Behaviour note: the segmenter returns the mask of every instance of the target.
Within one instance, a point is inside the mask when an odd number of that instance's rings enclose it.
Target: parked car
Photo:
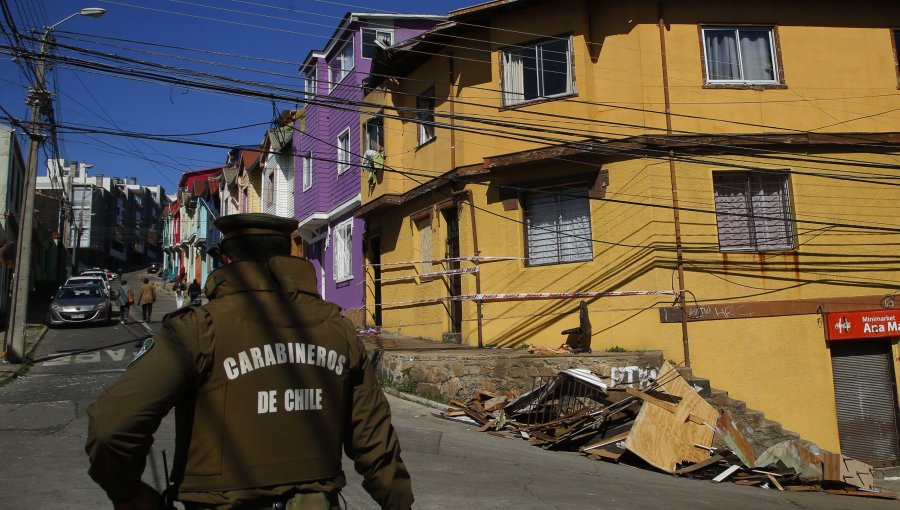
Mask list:
[[[149,267],[148,268],[148,273],[156,274],[159,272],[160,268],[158,263],[151,263]]]
[[[69,277],[66,281],[63,286],[81,285],[88,284],[96,284],[101,286],[107,294],[110,294],[111,289],[108,281],[104,278],[96,274],[90,274],[86,275]]]
[[[61,287],[51,301],[49,309],[49,325],[54,326],[73,324],[110,323],[112,316],[112,307],[108,292],[99,284],[80,284],[78,285],[65,285]]]
[[[108,293],[110,289],[108,282],[98,275],[85,275],[81,276],[74,276],[67,279],[63,285],[64,286],[84,285],[88,284],[99,285]]]
[[[108,269],[103,270],[106,272],[109,281],[114,281],[118,279],[119,275],[115,272],[112,271]]]

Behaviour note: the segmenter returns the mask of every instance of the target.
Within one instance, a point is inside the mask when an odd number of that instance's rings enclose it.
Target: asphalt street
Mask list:
[[[526,441],[507,439],[479,432],[473,426],[439,417],[439,411],[404,399],[389,397],[405,458],[412,474],[418,509],[476,508],[480,510],[499,509],[571,509],[576,508],[633,509],[653,508],[754,510],[762,508],[855,509],[897,509],[898,502],[812,493],[796,493],[678,478],[643,469],[588,460],[574,453],[550,452],[529,445]],[[148,324],[136,323],[50,330],[37,350],[37,362],[27,374],[0,389],[0,457],[4,462],[0,484],[0,508],[19,509],[41,508],[84,509],[112,508],[102,491],[87,477],[87,458],[83,450],[87,425],[85,407],[125,370],[141,340],[159,328],[162,316],[175,308],[172,294],[161,291],[152,322]],[[162,450],[172,461],[174,424],[171,414],[162,424],[144,475],[146,481],[159,489],[164,485]],[[361,488],[361,478],[353,471],[352,462],[344,460],[349,483],[343,494],[349,509],[376,509],[376,505]],[[132,309],[132,319],[139,319],[140,310]],[[126,277],[136,283],[136,274]]]

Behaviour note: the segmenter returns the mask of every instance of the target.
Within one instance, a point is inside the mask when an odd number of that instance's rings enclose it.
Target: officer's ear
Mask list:
[[[220,259],[223,265],[227,265],[232,263],[233,261],[229,256],[224,253],[220,253]]]

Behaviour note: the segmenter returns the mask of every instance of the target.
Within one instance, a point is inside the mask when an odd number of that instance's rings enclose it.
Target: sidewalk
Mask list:
[[[41,324],[26,324],[26,332],[24,356],[24,362],[15,364],[6,362],[5,358],[0,361],[0,386],[4,385],[21,375],[26,373],[31,364],[30,359],[35,350],[40,344],[48,330],[48,326]]]

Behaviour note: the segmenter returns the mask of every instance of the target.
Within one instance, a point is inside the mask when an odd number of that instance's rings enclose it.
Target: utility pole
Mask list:
[[[15,282],[10,309],[10,323],[6,333],[5,343],[6,359],[12,363],[19,363],[24,359],[27,303],[30,289],[32,252],[31,248],[34,219],[34,204],[36,191],[37,169],[40,143],[44,140],[41,127],[44,114],[51,103],[50,94],[44,86],[45,58],[52,30],[67,20],[79,15],[98,17],[104,14],[106,10],[99,8],[85,8],[46,28],[42,35],[35,70],[35,83],[27,99],[27,104],[31,107],[28,122],[30,143],[29,148],[28,164],[24,181],[24,193],[20,215],[20,222],[16,250]]]

